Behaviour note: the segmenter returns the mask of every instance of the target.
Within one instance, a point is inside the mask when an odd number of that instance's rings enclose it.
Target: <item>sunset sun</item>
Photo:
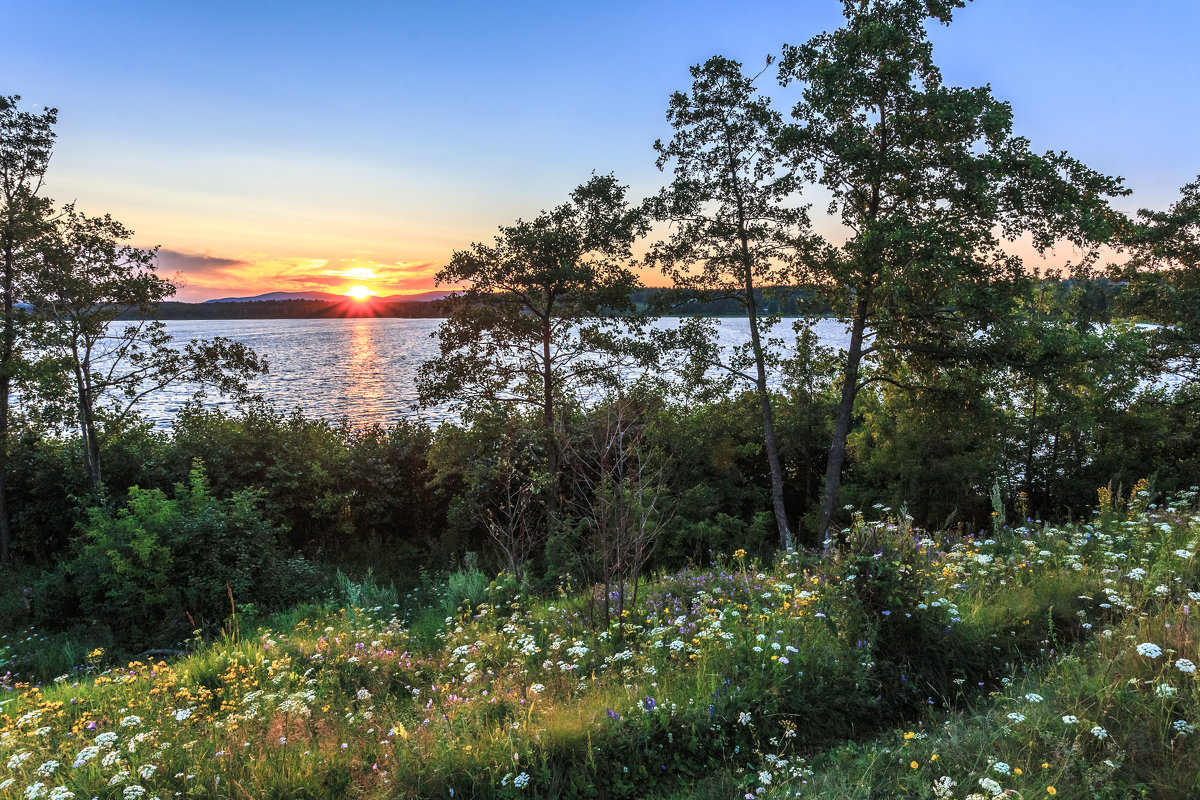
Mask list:
[[[343,293],[359,301],[363,301],[378,293],[362,285],[351,287]]]

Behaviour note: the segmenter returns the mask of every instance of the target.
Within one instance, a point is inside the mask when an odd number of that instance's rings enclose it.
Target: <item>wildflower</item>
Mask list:
[[[1180,735],[1188,735],[1194,733],[1195,729],[1196,728],[1185,720],[1177,720],[1172,723],[1172,728]]]
[[[175,709],[174,716],[176,721],[181,722],[189,718],[192,714],[192,711],[189,707],[184,709]]]
[[[941,800],[947,800],[953,796],[953,788],[957,783],[949,776],[943,776],[934,782],[933,789],[935,797]]]
[[[1155,695],[1161,698],[1166,699],[1171,698],[1177,695],[1178,691],[1175,687],[1167,683],[1161,683],[1155,686]]]
[[[1026,717],[1022,714],[1016,712],[1012,712],[1007,715],[1008,719],[1012,720],[1018,723],[1025,721]]]
[[[997,772],[1006,775],[1011,773],[1011,767],[1007,763],[1003,762],[997,762],[993,764],[992,768]]]
[[[1196,669],[1195,664],[1191,660],[1184,658],[1176,659],[1175,666],[1181,672],[1190,674],[1195,673]]]
[[[1035,693],[1028,693],[1024,695],[1026,700],[1032,703],[1038,703],[1043,702],[1044,698],[1042,696]]]
[[[1003,790],[1000,784],[994,780],[986,777],[979,779],[978,782],[981,788],[993,795],[1000,795]]]
[[[137,784],[133,784],[125,787],[122,794],[124,800],[137,800],[145,794],[145,788]]]
[[[740,712],[738,719],[739,724],[744,726],[751,724],[751,715],[747,712]]]
[[[103,732],[95,737],[95,745],[101,748],[110,748],[114,746],[118,740],[118,735],[114,732]]]
[[[1069,725],[1074,724],[1078,722],[1078,718],[1073,715],[1064,715],[1062,718],[1062,722]]]
[[[1048,786],[1046,791],[1050,795],[1055,795],[1058,793],[1057,792],[1054,786]]]
[[[915,770],[920,766],[916,760],[910,762],[910,767]]]
[[[540,694],[545,688],[544,684],[536,683],[529,687],[529,691],[535,694]]]
[[[365,689],[360,688],[356,694],[356,698],[361,701],[369,700],[371,699],[371,695],[369,691]]]
[[[1091,732],[1094,737],[1098,739],[1103,739],[1108,737],[1108,732],[1102,727],[1097,725],[1092,728]]]
[[[1148,642],[1143,642],[1137,646],[1136,650],[1138,654],[1152,659],[1155,659],[1162,655],[1162,649],[1156,644]]]
[[[763,770],[758,775],[759,782],[765,785],[769,785],[772,780],[772,776],[770,772]]]
[[[119,723],[121,727],[133,727],[141,723],[142,719],[136,715],[130,715],[121,719]]]
[[[25,761],[32,757],[32,752],[27,751],[25,752],[16,754],[10,757],[7,763],[8,768],[11,770],[15,770],[21,766]]]
[[[525,787],[529,782],[530,778],[526,772],[522,772],[514,778],[513,783],[516,788],[521,789]]]
[[[35,782],[27,786],[24,792],[24,796],[25,800],[36,800],[46,795],[46,788],[44,784],[40,782]]]
[[[72,800],[76,795],[64,786],[56,786],[50,793],[49,800]]]
[[[56,760],[49,760],[40,765],[36,770],[36,774],[40,777],[51,777],[61,764]]]

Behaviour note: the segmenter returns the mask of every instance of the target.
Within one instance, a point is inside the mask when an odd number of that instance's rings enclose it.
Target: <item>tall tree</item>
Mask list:
[[[125,244],[133,233],[109,216],[89,217],[67,205],[56,217],[53,226],[38,239],[35,265],[31,268],[28,289],[47,361],[69,374],[71,414],[82,439],[84,464],[93,490],[98,496],[102,489],[99,432],[100,414],[119,419],[128,416],[142,398],[173,383],[184,382],[233,394],[245,394],[247,379],[267,368],[246,345],[218,337],[176,345],[162,323],[152,317],[157,303],[175,294],[175,286],[155,273],[155,252]],[[117,316],[133,308],[141,319],[118,324]],[[65,396],[46,400],[66,402]]]
[[[630,295],[640,284],[628,266],[632,243],[643,230],[642,216],[625,200],[626,189],[612,175],[594,176],[572,192],[570,201],[527,220],[501,227],[493,245],[478,243],[454,253],[449,264],[437,274],[437,284],[463,288],[448,301],[448,317],[435,334],[439,342],[439,356],[420,367],[417,384],[423,405],[447,401],[469,414],[489,405],[509,404],[538,413],[544,437],[552,513],[556,507],[560,452],[556,428],[560,404],[583,386],[616,380],[616,370],[627,357],[617,325],[621,315],[631,311]]]
[[[10,410],[9,400],[19,360],[18,341],[17,289],[27,242],[36,237],[49,202],[39,196],[54,141],[53,126],[58,118],[56,109],[45,109],[39,114],[17,110],[18,96],[0,96],[0,292],[2,296],[2,317],[0,321],[0,564],[9,561],[10,531],[7,504],[7,477]]]
[[[764,340],[779,315],[764,313],[764,292],[794,285],[794,258],[806,238],[808,220],[804,209],[793,204],[799,188],[794,173],[786,167],[775,143],[783,126],[781,115],[770,107],[769,99],[758,94],[739,63],[717,55],[690,70],[694,80],[691,93],[674,92],[666,115],[675,132],[669,143],[655,142],[659,170],[673,163],[673,181],[648,203],[654,217],[672,223],[672,236],[654,246],[648,257],[678,286],[706,299],[727,299],[736,302],[749,321],[749,346],[722,358],[716,348],[702,347],[695,352],[708,354],[702,366],[716,366],[752,387],[759,400],[771,486],[771,498],[781,549],[790,549],[792,541],[784,499],[783,474],[768,382],[768,356]]]
[[[1034,154],[1027,139],[1013,136],[1011,106],[994,98],[988,87],[960,88],[945,86],[933,61],[926,25],[948,22],[967,0],[843,0],[846,25],[798,46],[786,46],[780,63],[780,81],[801,83],[803,93],[781,142],[799,168],[833,195],[828,210],[849,231],[845,242],[810,262],[813,277],[850,330],[821,511],[820,532],[826,535],[837,506],[855,398],[868,381],[888,379],[889,360],[950,359],[981,347],[980,337],[1003,321],[1012,297],[1028,279],[1020,259],[1004,246],[1023,235],[1041,252],[1064,238],[1084,248],[1110,237],[1113,217],[1104,198],[1124,192],[1120,180],[1101,175],[1063,153]]]

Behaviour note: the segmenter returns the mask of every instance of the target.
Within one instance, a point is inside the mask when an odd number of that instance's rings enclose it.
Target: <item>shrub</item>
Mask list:
[[[279,545],[280,530],[262,518],[256,493],[242,491],[223,501],[212,497],[203,468],[195,466],[187,484],[176,485],[173,499],[156,489],[130,488],[125,505],[116,509],[105,506],[90,509],[68,563],[43,577],[38,586],[36,612],[41,623],[54,627],[82,618],[111,628],[119,641],[134,649],[161,641],[177,641],[194,629],[214,625],[226,617],[232,600],[275,609],[311,596],[316,591],[316,573],[303,559],[289,558]],[[69,613],[72,600],[78,603],[78,613]]]

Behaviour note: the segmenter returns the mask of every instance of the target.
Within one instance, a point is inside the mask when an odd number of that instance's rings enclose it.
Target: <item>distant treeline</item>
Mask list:
[[[380,317],[385,318],[440,318],[447,315],[445,301],[406,302],[358,301],[349,298],[344,301],[307,300],[281,300],[207,303],[162,302],[157,308],[156,318],[174,320],[197,319],[283,319]],[[638,309],[648,309],[665,316],[744,316],[744,309],[739,298],[718,296],[715,292],[687,292],[664,288],[647,288],[631,293],[631,299]],[[761,309],[767,313],[788,316],[825,316],[833,310],[818,298],[816,291],[802,287],[767,287],[756,291]],[[1100,278],[1088,284],[1089,304],[1102,312],[1107,309],[1111,297],[1121,289],[1119,284]],[[1071,291],[1075,281],[1068,279],[1060,281],[1047,281],[1042,285],[1060,292]],[[136,308],[121,312],[120,319],[136,319],[140,313]]]
[[[372,317],[391,318],[438,318],[446,316],[445,301],[405,302],[359,301],[348,299],[344,301],[307,300],[281,300],[207,303],[164,302],[157,305],[156,318],[172,320],[195,319],[264,319]],[[650,309],[665,316],[742,316],[744,312],[737,299],[715,296],[712,292],[685,294],[669,289],[649,288],[632,293],[631,298],[639,309]],[[831,311],[828,307],[815,303],[811,291],[789,287],[780,289],[768,288],[760,291],[761,305],[765,311],[790,316],[822,315]],[[132,307],[122,312],[119,319],[137,319],[142,312]]]

